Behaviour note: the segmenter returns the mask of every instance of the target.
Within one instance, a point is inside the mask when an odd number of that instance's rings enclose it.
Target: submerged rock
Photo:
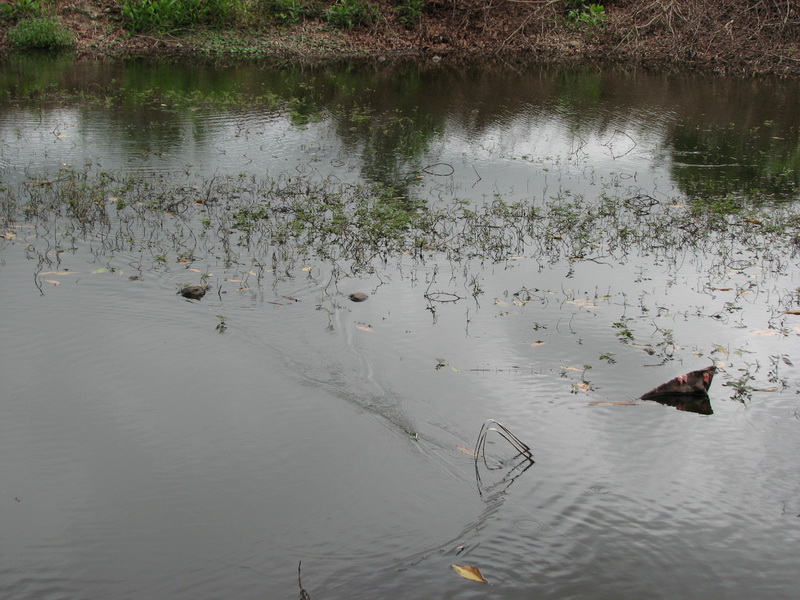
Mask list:
[[[349,299],[354,302],[362,302],[367,300],[368,298],[367,294],[366,294],[362,292],[355,292],[348,295]]]
[[[186,298],[199,300],[204,296],[207,290],[207,286],[203,285],[198,285],[195,284],[186,286],[179,291],[179,294]]]

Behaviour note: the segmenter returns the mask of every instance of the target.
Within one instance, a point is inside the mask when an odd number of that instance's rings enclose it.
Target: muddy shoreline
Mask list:
[[[112,0],[72,0],[57,4],[54,13],[75,35],[74,55],[81,59],[199,56],[245,58],[277,57],[300,60],[319,60],[354,57],[393,58],[410,56],[452,58],[499,57],[503,59],[572,64],[621,64],[667,70],[696,70],[741,76],[764,75],[800,77],[800,7],[787,4],[780,9],[764,0],[691,0],[655,1],[648,4],[626,0],[606,1],[604,21],[598,26],[567,22],[564,0],[537,2],[507,1],[497,4],[468,0],[461,2],[429,1],[418,25],[409,29],[400,23],[392,0],[378,0],[382,16],[375,23],[350,30],[336,30],[320,20],[310,20],[286,27],[264,22],[234,30],[180,31],[165,35],[130,35],[125,29],[120,5]],[[6,33],[13,24],[0,25],[0,57],[12,54]]]

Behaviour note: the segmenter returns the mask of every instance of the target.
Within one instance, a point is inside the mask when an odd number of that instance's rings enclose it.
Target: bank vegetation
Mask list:
[[[489,54],[554,62],[611,61],[671,68],[700,68],[722,73],[800,75],[800,2],[793,0],[545,0],[9,0],[0,3],[0,51],[65,48],[82,57],[187,54],[321,58],[344,55],[389,56],[415,54],[435,56]]]

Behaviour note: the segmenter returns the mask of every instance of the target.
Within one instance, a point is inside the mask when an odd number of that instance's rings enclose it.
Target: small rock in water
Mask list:
[[[368,295],[362,292],[354,292],[349,295],[350,300],[354,302],[362,302],[368,299]]]
[[[208,286],[200,285],[189,285],[181,289],[179,293],[184,297],[191,299],[201,299],[205,294]]]

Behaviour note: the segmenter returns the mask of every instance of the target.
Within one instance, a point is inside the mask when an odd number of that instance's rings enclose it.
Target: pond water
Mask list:
[[[79,62],[15,56],[0,65],[0,307],[0,597],[12,599],[232,599],[299,597],[302,587],[313,600],[364,598],[794,598],[797,588],[800,494],[795,462],[800,449],[800,267],[800,118],[798,81],[728,79],[616,69],[557,69],[528,64],[440,62],[247,63]],[[636,398],[680,374],[716,364],[707,415]],[[480,428],[494,418],[533,451],[529,461],[495,430],[478,445]],[[476,566],[491,585],[462,579],[450,565]],[[209,286],[201,301],[176,294],[187,283]]]

